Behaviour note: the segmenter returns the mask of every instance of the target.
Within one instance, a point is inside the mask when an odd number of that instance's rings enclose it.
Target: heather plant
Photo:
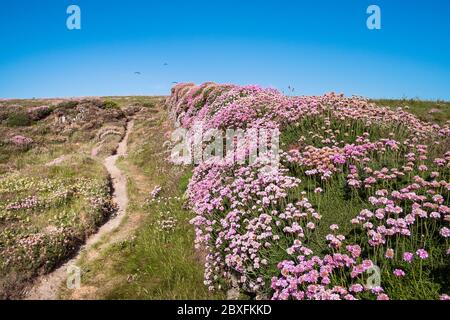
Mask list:
[[[33,143],[33,140],[30,138],[24,136],[18,135],[17,135],[10,138],[9,141],[12,145],[20,147],[26,147]]]
[[[450,290],[448,277],[450,253],[449,241],[450,201],[450,127],[423,122],[405,110],[380,107],[360,97],[346,97],[332,93],[319,97],[287,97],[275,90],[251,86],[218,85],[208,82],[200,86],[181,84],[175,87],[167,101],[170,115],[177,124],[188,130],[198,122],[206,124],[205,129],[267,128],[281,130],[280,165],[276,171],[264,172],[264,161],[238,163],[219,159],[200,164],[195,168],[187,190],[188,201],[196,216],[192,221],[196,230],[196,247],[207,252],[205,267],[205,285],[214,290],[236,286],[249,295],[277,299],[446,299]]]
[[[44,119],[52,113],[52,108],[48,106],[37,106],[39,107],[34,107],[30,108],[27,110],[27,114],[30,118],[30,119],[34,121],[38,121]]]

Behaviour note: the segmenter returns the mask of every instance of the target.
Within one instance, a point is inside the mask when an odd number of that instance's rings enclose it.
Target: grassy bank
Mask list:
[[[190,175],[190,170],[174,166],[167,161],[168,150],[163,144],[167,139],[167,133],[171,128],[166,113],[160,105],[148,106],[147,113],[136,119],[134,129],[130,136],[128,157],[119,160],[119,167],[128,175],[128,191],[130,200],[126,218],[112,239],[104,239],[105,243],[114,242],[93,259],[87,255],[80,262],[80,266],[84,272],[82,278],[82,287],[74,291],[63,289],[62,296],[66,298],[125,299],[208,299],[220,297],[222,295],[211,295],[203,284],[203,259],[200,253],[194,250],[194,231],[189,221],[194,215],[188,210],[184,209],[183,195]],[[155,188],[160,186],[161,190],[154,198],[151,194]]]
[[[0,113],[0,228],[0,298],[16,298],[21,296],[25,287],[30,284],[36,276],[50,272],[74,253],[77,249],[115,210],[115,205],[111,202],[109,177],[101,162],[101,158],[91,157],[91,149],[99,143],[99,156],[107,155],[122,137],[125,116],[121,110],[106,108],[102,100],[58,101],[16,101],[1,102]]]

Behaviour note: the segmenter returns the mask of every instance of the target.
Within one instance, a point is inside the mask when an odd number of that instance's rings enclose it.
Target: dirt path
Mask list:
[[[92,247],[100,241],[103,237],[117,228],[121,223],[125,215],[128,203],[127,186],[126,177],[116,165],[116,162],[119,157],[127,154],[127,146],[129,134],[133,127],[133,121],[128,121],[127,128],[124,137],[119,144],[115,154],[105,159],[104,163],[105,167],[109,173],[112,180],[114,192],[113,199],[118,204],[118,210],[116,215],[112,217],[109,221],[99,228],[98,232],[88,238],[84,246],[82,246],[76,256],[51,273],[37,278],[33,286],[25,295],[24,300],[53,300],[58,299],[58,291],[62,283],[66,282],[68,276],[68,272],[75,266],[82,254],[91,250],[96,250]]]

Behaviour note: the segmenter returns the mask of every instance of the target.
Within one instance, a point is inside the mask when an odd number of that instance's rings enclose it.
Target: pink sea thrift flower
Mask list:
[[[337,224],[333,224],[331,225],[330,226],[330,230],[334,231],[339,229],[339,226]]]
[[[424,260],[428,258],[429,256],[427,251],[423,249],[418,249],[416,252],[416,253],[420,258],[420,259]]]
[[[418,168],[419,171],[427,171],[428,169],[428,167],[424,165],[420,165]]]
[[[306,227],[311,230],[315,229],[315,224],[313,222],[309,222]]]
[[[358,245],[349,245],[345,247],[350,252],[354,259],[360,256],[361,252],[361,247]]]
[[[386,293],[382,293],[377,296],[377,300],[390,300],[388,296],[389,295],[384,294]]]
[[[378,295],[382,294],[384,291],[384,289],[382,287],[378,286],[374,287],[370,290],[374,293]]]
[[[401,269],[395,269],[393,272],[393,274],[397,277],[403,277],[405,276],[405,272]]]
[[[333,233],[327,236],[332,253],[311,257],[312,251],[306,247],[310,237],[320,220],[320,210],[306,200],[293,204],[291,195],[300,185],[299,179],[291,176],[284,163],[296,165],[305,175],[325,181],[339,175],[354,189],[369,188],[363,195],[370,205],[350,222],[367,234],[367,241],[360,246],[371,246],[387,258],[401,257],[410,264],[414,258],[414,252],[404,252],[402,243],[392,249],[387,247],[398,238],[407,243],[411,241],[427,243],[431,234],[419,235],[417,225],[431,223],[439,227],[427,229],[448,239],[449,232],[446,220],[450,221],[450,208],[446,206],[450,184],[447,180],[447,172],[450,167],[450,151],[439,159],[426,161],[431,152],[419,141],[439,140],[437,136],[450,137],[450,128],[424,123],[407,112],[375,106],[363,99],[331,94],[320,97],[289,98],[274,90],[251,86],[218,85],[209,83],[198,87],[192,84],[181,84],[175,87],[168,101],[171,117],[178,120],[184,128],[189,129],[197,122],[203,122],[207,129],[247,128],[277,129],[290,125],[301,126],[302,120],[313,116],[325,121],[320,129],[302,136],[299,140],[300,146],[280,155],[282,159],[279,170],[266,174],[261,174],[262,165],[240,164],[224,161],[203,163],[196,167],[187,192],[189,203],[197,217],[191,220],[195,227],[197,245],[208,249],[205,265],[205,284],[210,290],[217,289],[221,280],[230,280],[232,269],[241,284],[254,291],[266,289],[263,280],[267,274],[259,267],[278,263],[281,275],[272,279],[273,299],[352,299],[354,294],[371,290],[355,283],[348,288],[330,286],[341,273],[347,280],[346,271],[357,282],[362,282],[361,276],[373,265],[371,260],[361,261],[361,247],[345,242],[345,237],[338,234],[338,225],[329,226]],[[402,124],[407,125],[411,134],[402,141],[396,141],[394,132],[386,139],[372,139],[367,131],[353,140],[352,123],[360,120],[369,128],[379,124],[394,128]],[[290,261],[272,261],[277,255],[265,259],[265,248],[284,245],[286,239],[296,240],[290,248],[285,248],[293,255]],[[394,152],[398,168],[378,167],[378,161],[387,152]],[[390,299],[380,287],[370,291],[380,300]],[[236,146],[236,155],[226,153],[228,158],[237,158],[248,152]],[[429,254],[416,243],[417,256],[422,259]],[[395,277],[405,277],[405,270],[391,268]],[[322,187],[312,188],[316,194],[323,193]],[[369,254],[363,258],[371,259],[376,256]],[[387,189],[377,190],[381,184]],[[335,127],[336,122],[342,122],[340,127]],[[419,171],[421,176],[412,177]],[[320,146],[313,144],[320,140]],[[443,181],[436,181],[440,175]]]
[[[385,257],[388,259],[392,259],[394,256],[394,250],[391,248],[390,248],[386,250]]]
[[[364,288],[361,284],[355,284],[351,286],[349,290],[352,292],[357,293],[361,292],[365,289]]]
[[[446,238],[450,237],[450,229],[446,227],[444,227],[440,230],[440,234],[444,237]]]
[[[23,136],[19,135],[15,135],[17,136],[13,136],[9,141],[11,141],[9,142],[17,146],[26,146],[34,142],[33,141],[31,138],[30,138]]]
[[[409,263],[411,263],[413,259],[413,254],[410,252],[405,252],[403,255],[403,260]]]

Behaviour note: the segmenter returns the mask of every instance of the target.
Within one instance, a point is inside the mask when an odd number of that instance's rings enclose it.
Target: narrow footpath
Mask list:
[[[113,231],[120,225],[126,213],[128,203],[127,186],[126,177],[120,169],[115,165],[118,158],[127,154],[127,148],[129,135],[133,127],[133,121],[129,121],[123,138],[119,144],[115,153],[104,160],[104,165],[108,172],[112,182],[113,188],[113,201],[118,205],[118,212],[113,216],[104,224],[99,228],[97,232],[89,237],[86,242],[79,250],[75,257],[66,262],[62,266],[50,273],[37,278],[31,288],[24,296],[24,300],[54,300],[58,299],[58,294],[61,284],[67,281],[68,270],[74,266],[82,255],[92,249],[94,245],[98,243],[104,236]]]

